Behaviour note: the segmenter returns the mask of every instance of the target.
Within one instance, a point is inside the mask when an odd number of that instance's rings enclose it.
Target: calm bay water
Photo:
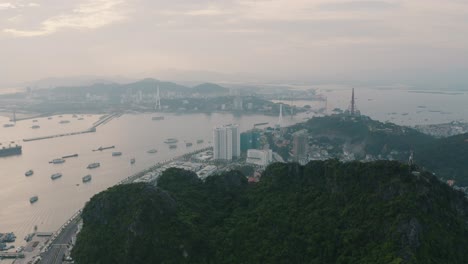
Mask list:
[[[413,91],[406,89],[383,89],[355,88],[356,102],[358,109],[364,114],[369,116],[374,119],[382,121],[389,121],[397,124],[410,126],[422,124],[434,124],[445,123],[457,120],[459,121],[468,122],[468,92],[428,91]],[[348,109],[351,96],[351,88],[344,89],[322,89],[318,92],[328,97],[328,111],[330,112],[336,107],[343,109]]]
[[[446,92],[448,91],[414,91],[406,89],[382,89],[362,88],[356,87],[355,92],[356,104],[361,113],[381,122],[387,121],[401,125],[410,126],[425,124],[437,124],[457,121],[468,122],[468,92],[460,91]],[[351,99],[351,87],[339,87],[332,86],[318,88],[316,93],[326,96],[329,102],[319,101],[312,101],[304,100],[292,101],[294,105],[301,107],[308,105],[315,109],[327,106],[327,114],[331,114],[334,108],[338,108],[344,110],[348,109]],[[287,101],[275,100],[275,102],[283,102],[291,105],[291,101]]]
[[[91,133],[38,141],[22,142],[23,155],[0,158],[0,232],[15,232],[18,237],[16,246],[24,244],[23,237],[33,231],[34,225],[38,226],[39,231],[55,231],[71,216],[78,210],[95,194],[113,185],[126,177],[160,162],[209,145],[212,138],[212,127],[219,125],[233,123],[239,124],[242,132],[251,128],[255,123],[268,122],[274,126],[278,117],[258,115],[246,115],[238,117],[231,114],[211,114],[165,115],[165,120],[151,121],[152,114],[140,114],[136,115],[124,115],[98,128],[96,133]],[[4,128],[3,124],[8,123],[8,119],[0,116],[0,142],[81,130],[88,129],[100,116],[84,116],[84,120],[78,120],[70,115],[65,115],[61,118],[54,116],[52,120],[40,118],[34,123],[30,120],[21,121],[11,128]],[[68,158],[64,164],[48,164],[52,159],[76,153],[80,156],[76,158]],[[178,149],[170,150],[164,140],[171,137],[179,138]],[[304,117],[299,116],[292,119],[288,117],[283,120],[285,125],[302,121]],[[101,167],[91,170],[86,169],[87,165],[94,162],[101,162]],[[116,145],[115,149],[93,152],[97,147]],[[92,182],[82,184],[82,177],[92,173]],[[61,172],[63,177],[54,181],[50,179],[51,174]],[[40,200],[30,205],[29,198],[34,195],[38,195]],[[124,154],[119,157],[112,157],[112,151],[120,151]],[[34,175],[27,177],[23,174],[30,169],[34,169]],[[155,154],[148,154],[147,151],[154,148],[159,151]],[[58,124],[61,119],[72,121],[68,124]],[[187,148],[184,142],[193,142],[193,147]],[[196,144],[196,139],[204,139],[204,144]],[[42,126],[38,129],[30,129],[33,124]],[[136,157],[136,163],[132,166],[129,160]]]

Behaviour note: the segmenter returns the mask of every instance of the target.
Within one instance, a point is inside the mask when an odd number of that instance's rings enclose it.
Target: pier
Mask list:
[[[117,117],[121,115],[120,113],[115,113],[105,116],[94,123],[89,129],[82,131],[66,133],[51,135],[39,137],[23,139],[24,142],[34,141],[41,140],[56,138],[61,137],[77,135],[96,132],[96,128],[101,125],[105,124],[111,121],[112,119]]]

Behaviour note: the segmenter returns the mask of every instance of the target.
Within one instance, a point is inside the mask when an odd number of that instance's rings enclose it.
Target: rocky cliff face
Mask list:
[[[72,253],[77,263],[461,263],[468,258],[468,203],[463,194],[453,190],[428,173],[423,172],[417,176],[410,173],[406,165],[395,162],[382,161],[369,163],[341,163],[335,160],[312,162],[303,167],[297,164],[273,164],[266,169],[259,183],[249,185],[243,175],[235,171],[213,176],[201,182],[194,173],[175,169],[168,169],[160,179],[158,187],[141,184],[134,184],[114,187],[93,197],[83,211],[84,228]]]

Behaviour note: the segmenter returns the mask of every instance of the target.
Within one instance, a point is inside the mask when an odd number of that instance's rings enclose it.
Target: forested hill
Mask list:
[[[459,186],[468,186],[468,162],[465,161],[468,156],[468,134],[453,136],[446,138],[438,139],[420,132],[412,128],[401,126],[391,123],[383,123],[369,118],[365,116],[357,117],[351,117],[344,115],[334,115],[330,116],[320,117],[313,118],[304,123],[293,126],[295,130],[304,129],[308,130],[310,136],[321,140],[325,139],[330,142],[343,146],[346,145],[348,151],[353,151],[357,159],[363,159],[368,154],[381,159],[386,159],[391,154],[392,158],[403,162],[407,162],[411,150],[414,151],[415,162],[420,165],[436,173],[437,176],[444,179],[454,179]]]
[[[364,163],[341,163],[335,160],[311,162],[305,166],[275,163],[268,167],[259,183],[249,184],[244,176],[237,172],[230,172],[208,178],[203,182],[193,173],[177,169],[169,169],[162,174],[157,187],[141,183],[116,186],[94,196],[82,211],[84,225],[72,253],[76,263],[317,263],[465,263],[468,258],[468,203],[463,194],[453,190],[428,173],[415,176],[410,173],[408,167],[397,162],[383,161]]]

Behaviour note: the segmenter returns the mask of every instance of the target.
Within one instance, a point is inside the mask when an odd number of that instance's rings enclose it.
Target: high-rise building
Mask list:
[[[256,149],[260,147],[260,142],[261,133],[256,130],[251,130],[240,134],[241,148],[241,152],[245,153],[249,149]]]
[[[240,131],[238,125],[230,124],[232,125],[227,125],[219,127],[214,128],[213,132],[214,152],[214,160],[231,160],[240,156]]]
[[[238,96],[235,96],[233,100],[234,110],[243,110],[243,101],[242,97]]]
[[[294,133],[293,134],[293,156],[294,160],[299,162],[302,163],[306,163],[308,151],[308,134],[306,130],[301,130]]]

